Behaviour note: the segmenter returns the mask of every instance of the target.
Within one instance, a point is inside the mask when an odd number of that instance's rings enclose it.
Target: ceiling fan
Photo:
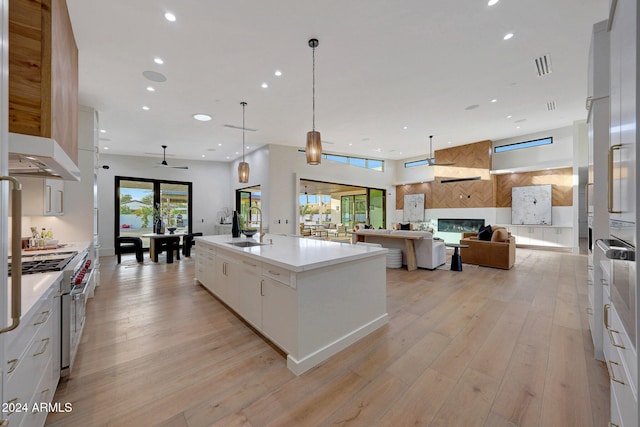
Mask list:
[[[427,163],[427,166],[450,166],[456,164],[454,163],[436,163],[435,155],[434,154],[432,147],[432,141],[433,135],[429,135],[429,142],[430,148],[428,156],[426,159]]]
[[[159,163],[158,162],[156,167],[163,167],[179,169],[189,169],[189,167],[187,166],[177,166],[169,165],[166,160],[166,150],[167,146],[166,145],[162,145],[163,151],[163,161]]]

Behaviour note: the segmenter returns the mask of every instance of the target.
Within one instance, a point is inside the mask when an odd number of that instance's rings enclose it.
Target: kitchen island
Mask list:
[[[196,237],[196,280],[287,354],[287,367],[298,376],[387,323],[386,302],[386,248],[363,246],[277,235],[266,235],[262,245],[253,239],[237,238],[225,235]]]

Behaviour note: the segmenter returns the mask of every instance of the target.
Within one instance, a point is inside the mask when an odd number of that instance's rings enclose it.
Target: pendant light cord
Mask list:
[[[243,156],[243,162],[245,162],[245,107],[247,104],[245,101],[241,102],[241,103],[243,110],[243,115],[242,130],[242,134]]]
[[[312,125],[312,131],[316,132],[315,131],[315,47],[313,47],[312,50],[312,104],[312,110],[313,114]]]

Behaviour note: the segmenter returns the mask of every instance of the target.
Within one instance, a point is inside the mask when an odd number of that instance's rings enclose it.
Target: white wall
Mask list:
[[[78,133],[78,166],[81,172],[81,181],[65,181],[63,197],[64,203],[64,216],[41,216],[23,217],[22,225],[23,237],[31,237],[30,227],[45,228],[51,229],[55,238],[62,242],[93,242],[93,206],[94,189],[93,185],[94,171],[94,140],[97,136],[97,119],[96,112],[90,108],[81,106],[78,115],[79,126]],[[33,197],[29,193],[22,197]]]
[[[250,171],[248,183],[239,183],[237,170],[240,159],[233,162],[230,166],[230,182],[233,189],[229,194],[229,200],[227,205],[235,209],[235,194],[236,190],[256,186],[260,186],[261,198],[263,229],[268,230],[270,214],[269,210],[264,202],[270,198],[269,173],[269,159],[270,153],[267,145],[251,153],[245,155],[246,162],[249,163]]]
[[[553,137],[553,144],[492,154],[492,171],[513,171],[517,172],[541,170],[547,168],[569,167],[573,165],[574,159],[573,155],[574,145],[574,131],[573,126],[569,126],[550,130],[528,134],[506,139],[493,141],[493,147],[506,145],[549,137]]]
[[[277,145],[269,145],[269,156],[268,185],[270,189],[269,197],[264,197],[263,206],[268,206],[270,223],[269,228],[271,233],[297,234],[299,211],[298,207],[299,179],[306,179],[375,188],[386,190],[387,206],[387,222],[394,216],[395,208],[395,161],[385,161],[385,168],[383,172],[365,169],[325,160],[320,165],[312,166],[307,164],[305,155],[298,153],[298,148],[294,147]]]
[[[193,218],[193,232],[202,232],[206,234],[213,234],[215,225],[219,220],[216,215],[223,207],[233,206],[232,201],[231,167],[228,163],[185,160],[172,160],[171,162],[189,166],[188,170],[157,167],[153,166],[161,159],[141,157],[100,154],[100,164],[109,166],[108,170],[98,168],[99,205],[99,234],[101,245],[101,255],[114,255],[115,193],[115,176],[158,179],[188,182],[192,182]]]
[[[423,165],[406,168],[403,166],[407,162],[425,159],[426,153],[424,156],[414,157],[401,160],[395,161],[396,172],[395,177],[395,184],[399,185],[404,184],[427,182],[435,180],[435,167]]]

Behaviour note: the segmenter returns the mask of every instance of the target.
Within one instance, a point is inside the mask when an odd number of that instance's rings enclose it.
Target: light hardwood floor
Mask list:
[[[586,257],[565,253],[518,249],[516,266],[508,271],[465,265],[463,272],[387,269],[389,324],[297,378],[285,368],[285,358],[199,285],[194,285],[194,257],[168,264],[148,261],[138,266],[133,255],[123,257],[122,265],[115,264],[115,257],[101,258],[102,284],[87,306],[87,323],[72,376],[59,386],[54,401],[73,404],[72,412],[49,414],[48,426],[310,426],[499,426],[606,427],[609,413],[609,379],[604,364],[594,359],[587,319]]]

